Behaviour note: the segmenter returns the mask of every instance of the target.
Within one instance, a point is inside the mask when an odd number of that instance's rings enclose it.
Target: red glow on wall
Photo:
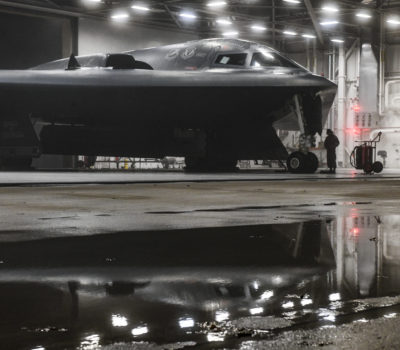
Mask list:
[[[353,236],[359,236],[360,231],[358,227],[353,227],[355,228],[350,229],[350,234]]]

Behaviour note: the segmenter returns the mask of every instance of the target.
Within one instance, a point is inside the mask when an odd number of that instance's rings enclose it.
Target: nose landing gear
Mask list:
[[[287,164],[288,170],[292,173],[315,173],[318,167],[319,163],[317,156],[311,152],[304,153],[300,151],[295,152],[291,153],[287,160]]]
[[[298,95],[295,95],[293,101],[293,112],[297,115],[299,128],[301,133],[299,140],[299,151],[296,151],[290,154],[287,160],[287,167],[290,173],[315,173],[318,167],[319,163],[317,156],[313,153],[309,151],[310,147],[315,143],[315,139],[312,135],[307,126],[306,120],[304,116],[304,112],[299,101],[300,99]]]

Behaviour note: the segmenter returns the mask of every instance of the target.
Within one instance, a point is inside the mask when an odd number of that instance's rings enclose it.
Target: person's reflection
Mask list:
[[[71,314],[70,312],[71,327],[75,325],[77,323],[79,316],[79,297],[77,291],[79,288],[79,283],[75,281],[69,281],[68,284],[69,291],[71,296]]]

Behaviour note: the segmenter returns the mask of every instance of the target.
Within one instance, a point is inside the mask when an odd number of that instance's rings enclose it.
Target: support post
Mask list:
[[[346,64],[344,44],[340,44],[339,49],[339,65],[338,88],[338,102],[337,125],[337,135],[341,144],[338,148],[338,158],[337,156],[338,165],[345,168],[345,144],[346,106]]]

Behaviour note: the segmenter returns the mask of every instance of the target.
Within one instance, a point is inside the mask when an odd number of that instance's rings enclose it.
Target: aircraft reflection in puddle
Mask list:
[[[103,343],[146,341],[162,344],[177,342],[220,342],[228,338],[233,325],[237,328],[255,327],[259,330],[270,331],[306,322],[316,322],[320,325],[334,324],[339,316],[360,307],[358,302],[345,303],[350,299],[399,293],[400,287],[397,277],[398,250],[400,240],[396,235],[400,217],[359,217],[355,211],[350,216],[327,224],[323,221],[292,224],[154,232],[129,233],[83,237],[51,239],[31,242],[2,244],[0,251],[0,308],[2,317],[0,323],[1,345],[8,349],[61,348],[94,349]],[[260,320],[264,323],[254,326],[256,320]]]

